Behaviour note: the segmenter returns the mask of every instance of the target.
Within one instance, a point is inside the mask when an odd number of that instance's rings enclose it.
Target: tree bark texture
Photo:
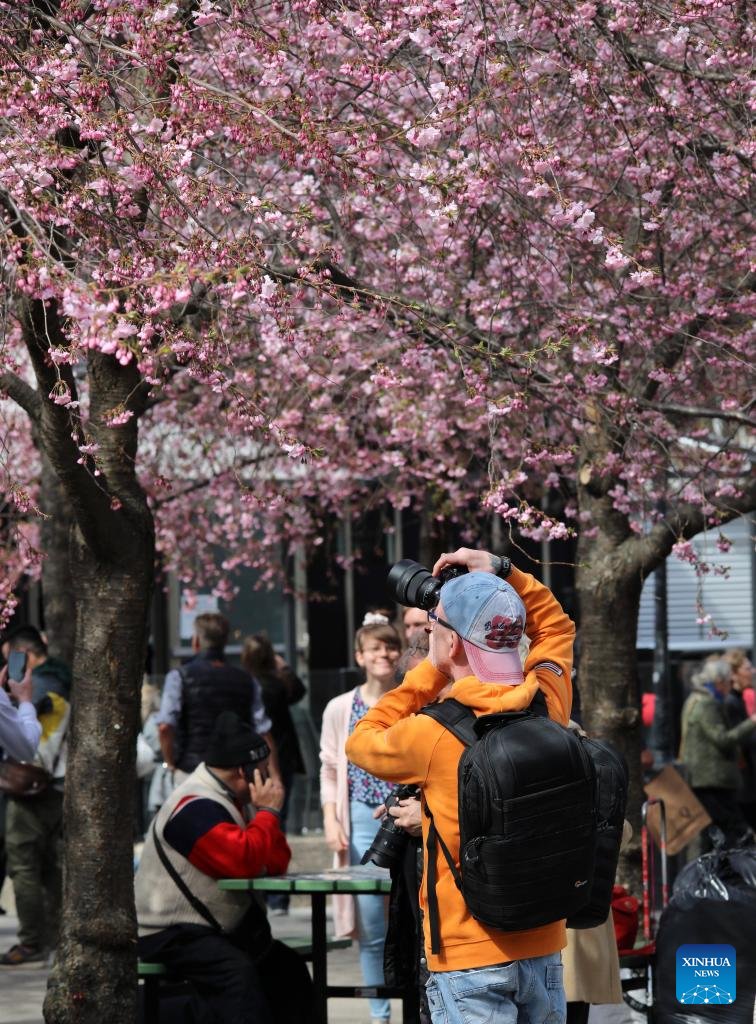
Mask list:
[[[619,881],[637,896],[641,893],[640,815],[644,796],[640,757],[642,744],[639,686],[637,672],[637,623],[643,579],[668,552],[659,544],[658,558],[650,547],[642,558],[627,516],[615,508],[610,492],[616,479],[604,470],[607,455],[620,453],[622,439],[613,435],[612,426],[591,404],[587,409],[587,426],[581,444],[577,492],[580,511],[590,513],[590,528],[580,532],[576,584],[580,614],[580,658],[577,677],[586,732],[613,744],[626,758],[629,773],[628,818],[633,828],[633,840],[621,853],[618,871]]]
[[[94,556],[76,529],[72,549],[72,564],[77,590],[76,648],[73,666],[74,683],[64,810],[65,836],[63,916],[56,966],[49,980],[43,1015],[47,1024],[130,1024],[137,1020],[136,927],[133,897],[133,825],[135,810],[135,750],[153,568],[151,531],[120,536],[118,557],[110,562]]]
[[[580,608],[580,659],[577,676],[585,727],[589,735],[609,741],[622,753],[628,764],[630,783],[627,817],[633,828],[633,839],[621,856],[618,881],[639,897],[641,889],[640,811],[644,799],[640,757],[642,745],[636,642],[638,611],[642,584],[637,572],[623,571],[622,560],[610,552],[601,554],[600,545],[581,539],[578,550],[577,590]]]
[[[35,437],[57,478],[71,518],[70,568],[76,599],[76,623],[64,809],[64,864],[62,920],[55,967],[49,979],[44,1011],[46,1024],[134,1024],[137,1014],[136,929],[133,888],[133,827],[135,807],[135,751],[154,567],[154,521],[136,474],[138,424],[146,395],[134,361],[122,367],[115,358],[92,352],[87,361],[89,412],[85,427],[68,409],[43,400],[35,411]],[[58,379],[47,353],[51,345],[65,346],[68,341],[56,302],[22,301],[18,313],[40,395],[48,395]],[[128,423],[114,427],[107,425],[114,409],[128,407],[136,414]],[[61,371],[72,396],[76,397],[76,381],[66,366]]]
[[[76,622],[76,592],[71,571],[70,558],[70,545],[73,522],[70,505],[63,488],[47,456],[42,452],[41,457],[42,462],[40,482],[40,506],[45,517],[41,523],[40,547],[44,555],[41,572],[44,624],[50,654],[60,658],[70,666],[73,664]]]

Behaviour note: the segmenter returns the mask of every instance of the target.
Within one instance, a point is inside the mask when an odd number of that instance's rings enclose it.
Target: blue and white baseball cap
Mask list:
[[[451,580],[442,587],[440,597],[444,617],[462,639],[469,663],[476,677],[481,681],[515,685],[523,682],[524,677],[518,649],[526,625],[526,610],[521,598],[510,584],[491,573],[483,572],[471,572]]]

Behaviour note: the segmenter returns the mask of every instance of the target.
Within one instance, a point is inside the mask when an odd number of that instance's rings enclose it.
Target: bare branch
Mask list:
[[[206,489],[213,483],[218,481],[224,476],[233,476],[242,485],[239,475],[241,471],[253,466],[258,466],[270,460],[270,453],[264,452],[248,457],[221,473],[217,473],[211,476],[203,476],[180,490],[174,491],[162,498],[151,498],[151,504],[155,507],[162,507],[198,491]]]
[[[675,543],[681,539],[689,539],[704,530],[711,522],[712,516],[699,505],[683,504],[677,506],[674,511],[652,528],[646,536],[629,538],[624,544],[631,553],[634,570],[644,578],[656,569],[670,553]],[[709,504],[717,509],[719,521],[722,525],[756,510],[756,479],[752,479],[743,489],[740,497],[728,498],[726,503],[721,499],[711,497]]]
[[[87,467],[80,463],[81,454],[74,438],[77,432],[70,413],[65,407],[40,399],[37,437],[65,490],[82,533],[96,550],[102,548],[106,542],[109,498],[96,484]],[[61,346],[67,343],[60,320],[56,302],[24,299],[19,305],[19,317],[23,336],[39,386],[39,393],[47,394],[58,379],[54,369],[47,356],[50,345]]]
[[[41,403],[39,393],[14,373],[7,372],[0,375],[0,391],[3,392],[28,414],[33,423],[38,423],[41,413]]]
[[[654,51],[642,50],[636,47],[627,46],[626,51],[628,55],[632,56],[635,60],[644,64],[648,64],[672,71],[684,76],[704,81],[726,84],[741,82],[745,88],[748,79],[743,75],[698,70],[686,63],[681,63],[670,59]]]
[[[748,427],[756,428],[756,419],[746,413],[756,401],[756,399],[747,404],[744,410],[726,410],[692,406],[685,406],[668,403],[656,403],[640,400],[640,404],[647,408],[669,415],[679,416],[698,419],[716,419],[740,423]]]

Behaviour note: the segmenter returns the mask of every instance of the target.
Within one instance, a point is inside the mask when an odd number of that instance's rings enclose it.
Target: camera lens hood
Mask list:
[[[427,611],[433,609],[438,602],[442,582],[431,574],[429,570],[416,561],[409,559],[403,559],[396,563],[391,569],[388,575],[387,585],[390,594],[396,602],[407,607],[416,607]]]

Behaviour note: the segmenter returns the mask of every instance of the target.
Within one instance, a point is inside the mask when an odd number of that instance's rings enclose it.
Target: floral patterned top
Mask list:
[[[348,761],[347,774],[350,801],[358,801],[371,806],[377,806],[383,803],[394,788],[393,784],[376,778]],[[362,698],[359,687],[355,690],[349,722],[349,734],[352,733],[357,723],[369,710]]]

